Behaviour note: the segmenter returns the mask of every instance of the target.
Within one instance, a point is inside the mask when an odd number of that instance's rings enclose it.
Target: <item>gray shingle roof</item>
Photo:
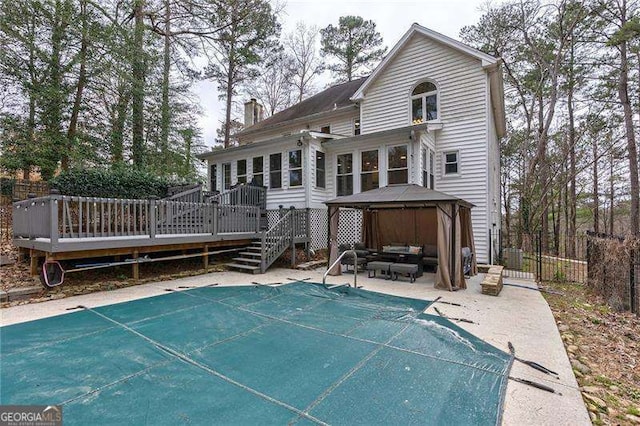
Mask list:
[[[414,184],[405,184],[401,185],[392,185],[363,192],[347,196],[340,197],[324,202],[328,205],[344,207],[361,207],[404,206],[434,205],[441,203],[456,203],[468,207],[472,207],[472,204],[464,200],[442,192],[430,189]]]
[[[248,134],[260,130],[300,118],[348,106],[355,105],[350,99],[367,77],[363,77],[349,82],[338,84],[328,88],[321,92],[267,118],[253,125],[238,133],[238,135]]]

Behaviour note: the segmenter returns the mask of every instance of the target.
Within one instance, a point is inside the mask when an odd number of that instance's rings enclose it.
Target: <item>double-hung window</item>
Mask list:
[[[350,152],[349,154],[342,154],[337,156],[336,190],[337,196],[352,195],[353,193],[353,156]]]
[[[429,188],[428,163],[428,149],[423,147],[421,151],[422,176],[423,186],[427,188]]]
[[[393,146],[388,148],[388,184],[404,184],[408,183],[408,172],[407,149],[407,145],[401,145],[399,146]]]
[[[422,158],[421,160],[422,164],[423,182],[423,186],[427,188],[434,189],[434,152],[427,148],[422,148]]]
[[[434,151],[430,149],[429,152],[429,175],[430,187],[431,189],[435,189],[435,178],[434,180],[435,172],[435,167],[434,163],[435,153]]]
[[[438,91],[436,86],[431,82],[426,81],[417,85],[412,92],[411,99],[411,124],[418,124],[437,119],[438,117]]]
[[[246,158],[241,160],[237,160],[237,183],[241,183],[245,184],[247,181],[247,162]]]
[[[302,161],[302,151],[300,150],[289,151],[289,187],[293,187],[302,186],[303,182]]]
[[[316,151],[316,187],[324,189],[326,187],[325,180],[326,182],[325,167],[326,162],[325,159],[325,153],[320,151]]]
[[[277,153],[275,154],[271,154],[269,160],[269,187],[272,189],[281,188],[282,184],[282,153]]]
[[[444,175],[453,175],[459,173],[459,155],[458,151],[444,152]]]
[[[256,184],[260,185],[264,185],[264,169],[263,156],[254,157],[252,161],[252,167],[253,165],[252,171],[253,175],[252,179]]]
[[[370,151],[364,151],[361,155],[361,190],[362,192],[378,188],[379,186],[379,178],[378,155],[378,150],[374,150]]]

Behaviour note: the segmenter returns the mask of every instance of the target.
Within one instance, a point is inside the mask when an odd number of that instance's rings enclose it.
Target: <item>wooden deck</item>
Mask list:
[[[250,258],[248,262],[257,263],[261,273],[287,249],[298,243],[310,244],[308,211],[300,210],[282,211],[282,217],[273,229],[267,229],[266,216],[266,191],[264,187],[243,186],[205,199],[202,194],[194,190],[162,200],[120,199],[51,195],[13,203],[13,226],[14,244],[31,257],[32,275],[37,273],[39,259],[58,260],[127,255],[136,260],[141,254],[166,251],[200,250],[208,262],[208,250],[214,248],[248,246],[252,244],[260,246],[255,257],[265,261]]]

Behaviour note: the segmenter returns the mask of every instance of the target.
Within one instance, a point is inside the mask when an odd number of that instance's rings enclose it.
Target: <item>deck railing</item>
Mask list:
[[[241,185],[232,189],[216,194],[211,197],[211,200],[221,205],[232,205],[253,206],[257,206],[264,210],[266,209],[266,187],[262,186],[248,185]]]
[[[256,206],[230,206],[211,203],[159,200],[124,199],[51,195],[46,197],[34,198],[13,204],[13,226],[14,238],[50,238],[52,243],[62,239],[107,237],[148,236],[153,239],[157,235],[176,234],[195,234],[254,233],[260,232],[260,208]]]
[[[281,217],[268,231],[264,232],[262,237],[261,270],[264,273],[269,266],[289,247],[292,247],[294,242],[298,239],[306,238],[310,235],[309,224],[309,210],[301,210],[292,209],[288,210],[281,210]],[[292,253],[292,261],[295,261],[295,253]]]
[[[168,197],[163,199],[169,201],[176,201],[187,202],[200,203],[204,201],[203,196],[202,185],[192,185],[181,191],[173,193]]]

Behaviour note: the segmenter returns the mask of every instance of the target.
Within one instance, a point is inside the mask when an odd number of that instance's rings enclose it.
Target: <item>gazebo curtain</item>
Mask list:
[[[422,246],[426,244],[437,244],[436,208],[399,208],[395,209],[363,210],[363,240],[366,247],[381,250],[384,245],[415,245]]]
[[[443,205],[437,207],[437,224],[438,232],[437,236],[438,264],[435,286],[436,288],[451,291],[455,289],[466,289],[466,283],[462,266],[461,252],[462,240],[461,219],[459,213],[459,207],[455,205]],[[455,226],[455,239],[452,241],[454,234],[453,226]],[[453,242],[453,251],[450,247]],[[451,269],[453,262],[453,272]],[[455,258],[452,260],[452,254]]]
[[[473,275],[477,275],[478,272],[477,267],[477,262],[474,239],[473,230],[471,219],[471,213],[470,209],[465,207],[461,207],[459,215],[462,227],[462,247],[469,247],[471,251],[474,255],[472,259],[471,271],[470,274]]]

